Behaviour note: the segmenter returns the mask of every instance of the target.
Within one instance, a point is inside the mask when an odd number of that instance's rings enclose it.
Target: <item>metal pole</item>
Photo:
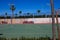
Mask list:
[[[51,5],[51,9],[52,19],[52,39],[55,40],[56,40],[55,29],[55,24],[54,13],[54,7],[53,0],[50,0]]]
[[[56,10],[56,20],[57,26],[58,36],[58,40],[60,40],[60,32],[59,28],[58,17],[58,12]]]

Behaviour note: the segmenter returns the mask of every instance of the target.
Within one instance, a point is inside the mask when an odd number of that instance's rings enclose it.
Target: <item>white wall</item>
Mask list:
[[[22,18],[18,19],[13,19],[13,24],[17,24],[15,23],[19,24],[23,24],[23,21],[34,21],[34,23],[52,23],[52,18],[27,18],[25,19]],[[9,25],[11,23],[11,19],[5,19],[5,20],[6,21],[7,21]],[[0,23],[2,21],[4,21],[4,20],[4,19],[0,19]],[[59,22],[60,24],[60,18],[58,18]],[[56,22],[56,17],[55,19],[55,24]]]

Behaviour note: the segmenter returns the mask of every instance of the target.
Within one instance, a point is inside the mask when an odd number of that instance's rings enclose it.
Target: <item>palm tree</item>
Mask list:
[[[5,17],[7,17],[7,11],[5,14]]]
[[[52,20],[52,36],[53,38],[51,39],[56,40],[55,28],[55,24],[54,13],[54,5],[53,0],[50,0],[51,8]]]
[[[40,14],[40,10],[37,10],[37,14]]]
[[[14,10],[16,9],[14,5],[12,3],[10,8],[12,12],[11,23],[11,25],[13,21],[12,18],[14,18]]]
[[[31,13],[27,13],[28,17],[30,14]]]
[[[37,10],[38,15],[40,12],[40,10]]]
[[[16,14],[16,18],[18,14],[16,12],[15,16]]]
[[[22,15],[22,11],[19,11],[19,17],[20,15],[21,13]]]
[[[27,14],[27,18],[29,18],[30,17],[30,13],[28,12]]]
[[[22,11],[19,11],[19,18],[22,13]],[[20,20],[21,20],[21,19],[20,18]]]
[[[7,18],[7,11],[5,14],[5,19],[8,19]],[[6,21],[7,20],[5,20],[5,21]]]

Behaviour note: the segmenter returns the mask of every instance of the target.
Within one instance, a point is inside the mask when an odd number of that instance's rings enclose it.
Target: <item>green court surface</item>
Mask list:
[[[2,35],[0,35],[0,37],[6,37],[10,38],[15,37],[23,37],[21,36],[26,37],[44,37],[48,36],[48,37],[52,38],[52,24],[0,24],[0,33],[4,34]],[[56,39],[57,37],[57,29],[55,25],[56,33]]]

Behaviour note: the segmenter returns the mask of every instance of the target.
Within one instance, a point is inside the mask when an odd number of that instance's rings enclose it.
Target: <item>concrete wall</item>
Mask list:
[[[25,20],[30,21],[34,21],[34,23],[52,23],[52,18],[33,18],[35,19],[30,18]],[[60,22],[60,18],[58,18],[59,24]],[[55,19],[55,24],[56,22],[56,17]]]
[[[27,18],[25,19],[22,18],[18,19],[13,19],[13,24],[23,24],[24,21],[34,21],[34,23],[39,23],[37,24],[44,23],[52,23],[52,18]],[[1,21],[5,21],[9,23],[7,24],[11,24],[11,19],[0,19],[0,23]],[[59,22],[60,24],[60,18],[58,18]],[[55,24],[56,22],[56,17],[55,19]]]

